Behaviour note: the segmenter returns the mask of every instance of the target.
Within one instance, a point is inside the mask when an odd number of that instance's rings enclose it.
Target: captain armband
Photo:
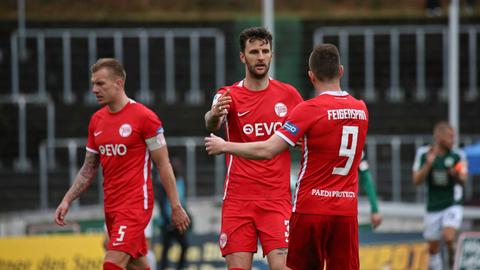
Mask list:
[[[148,151],[153,151],[161,148],[164,146],[166,146],[166,141],[163,133],[159,133],[154,137],[149,138],[145,140],[147,147],[150,150]]]

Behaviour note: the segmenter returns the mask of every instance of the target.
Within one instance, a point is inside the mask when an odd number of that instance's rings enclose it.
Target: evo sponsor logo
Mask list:
[[[108,144],[104,145],[100,145],[99,148],[100,152],[102,155],[111,156],[124,156],[127,152],[127,147],[123,144]]]
[[[246,135],[250,135],[253,134],[258,137],[258,136],[262,136],[266,135],[270,136],[271,135],[278,129],[282,126],[282,122],[272,122],[268,123],[262,122],[263,123],[245,124],[243,127],[243,131]]]

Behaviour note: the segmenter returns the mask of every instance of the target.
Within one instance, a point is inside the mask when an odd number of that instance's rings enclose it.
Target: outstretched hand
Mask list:
[[[205,146],[206,150],[209,155],[216,155],[224,153],[223,146],[224,148],[225,140],[211,133],[210,136],[211,137],[206,137],[204,138]]]

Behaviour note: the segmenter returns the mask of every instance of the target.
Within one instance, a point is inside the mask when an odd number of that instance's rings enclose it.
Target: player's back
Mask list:
[[[294,205],[294,211],[304,213],[352,216],[357,214],[358,171],[357,171],[368,128],[368,112],[364,102],[356,99],[344,92],[336,92],[330,91],[301,104],[297,108],[302,115],[311,123],[304,135],[304,153],[302,161],[302,166],[299,177]]]

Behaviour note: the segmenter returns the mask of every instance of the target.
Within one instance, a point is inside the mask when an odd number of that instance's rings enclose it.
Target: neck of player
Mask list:
[[[121,110],[128,104],[129,100],[129,99],[124,92],[122,93],[120,93],[118,97],[115,98],[112,102],[108,104],[109,110],[110,112],[115,113]]]
[[[244,85],[247,89],[255,91],[262,90],[267,88],[269,83],[269,77],[267,73],[263,78],[258,79],[248,73],[247,73],[246,77],[244,81]]]
[[[333,80],[335,81],[328,82],[324,82],[316,81],[314,85],[316,92],[317,95],[319,95],[323,93],[323,92],[332,91],[342,91],[339,80]]]

